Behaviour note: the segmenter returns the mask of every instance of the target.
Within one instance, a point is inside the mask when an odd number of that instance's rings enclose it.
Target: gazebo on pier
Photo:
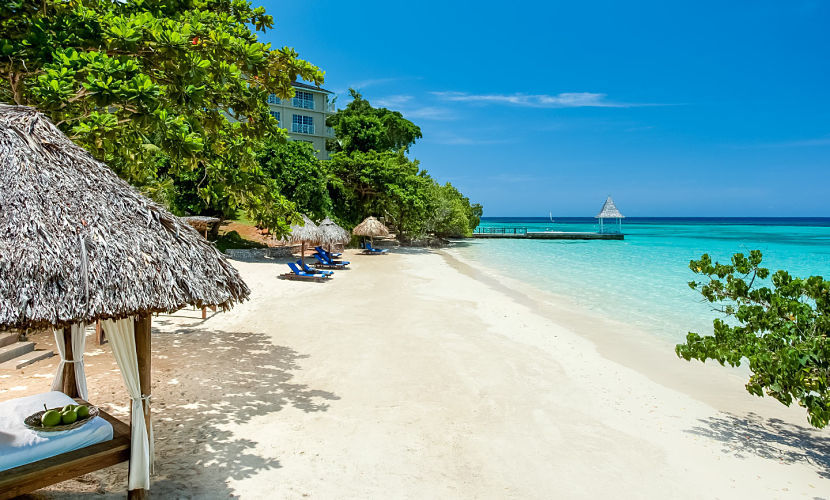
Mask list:
[[[62,357],[51,392],[0,402],[0,435],[0,499],[10,498],[124,461],[129,461],[128,498],[145,498],[148,494],[153,453],[153,435],[150,421],[151,371],[151,318],[154,313],[170,313],[190,304],[197,307],[214,306],[226,310],[249,296],[250,290],[224,256],[195,230],[142,195],[63,134],[47,118],[31,108],[0,104],[0,329],[48,328],[53,331]],[[50,403],[53,407],[87,399],[83,359],[86,326],[101,321],[131,400],[130,426],[103,412],[79,428],[60,432],[40,432],[23,427],[22,419]],[[59,445],[60,435],[69,437],[92,427],[104,430],[83,442]]]
[[[596,217],[599,221],[599,234],[621,233],[621,221],[625,216],[619,211],[610,195],[609,195],[603,205],[599,213]],[[606,224],[604,219],[616,219],[617,224]]]

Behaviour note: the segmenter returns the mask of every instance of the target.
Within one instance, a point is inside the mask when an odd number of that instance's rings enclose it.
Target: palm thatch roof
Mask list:
[[[610,196],[608,196],[599,214],[594,218],[623,218],[625,217],[616,207],[614,202]]]
[[[216,217],[204,216],[187,216],[183,217],[180,217],[181,220],[197,230],[197,231],[202,232],[209,230],[214,224],[218,223],[222,220]]]
[[[304,225],[291,225],[291,232],[286,239],[293,243],[320,243],[320,233],[316,224],[309,218],[305,215],[302,215]]]
[[[385,236],[389,234],[389,231],[384,224],[383,224],[374,217],[369,216],[352,230],[353,234],[363,236],[377,237],[378,236]]]
[[[351,236],[346,230],[335,223],[328,218],[326,218],[319,224],[320,243],[324,246],[328,247],[333,245],[346,244],[351,240]]]
[[[82,321],[89,323],[101,318],[117,318],[151,312],[172,312],[186,305],[230,307],[248,297],[250,291],[237,272],[216,249],[187,224],[146,198],[63,134],[45,117],[30,107],[0,105],[0,328],[16,328],[60,326]]]

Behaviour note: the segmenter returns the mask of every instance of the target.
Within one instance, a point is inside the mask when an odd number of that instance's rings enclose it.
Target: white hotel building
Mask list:
[[[295,94],[291,99],[284,100],[271,93],[268,97],[268,103],[271,115],[278,120],[280,127],[287,129],[289,137],[293,140],[307,142],[313,145],[319,158],[324,160],[329,158],[329,154],[326,148],[326,139],[334,137],[333,129],[326,126],[326,118],[335,112],[334,103],[329,100],[331,92],[322,88],[299,82],[293,82]]]

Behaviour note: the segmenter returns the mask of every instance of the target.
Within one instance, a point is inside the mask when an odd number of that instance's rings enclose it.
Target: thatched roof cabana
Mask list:
[[[356,235],[370,237],[371,245],[367,245],[365,253],[377,254],[378,252],[370,251],[370,249],[374,243],[372,239],[376,236],[385,236],[389,234],[389,230],[386,226],[373,216],[369,216],[363,221],[355,227],[353,228],[352,233]]]
[[[595,218],[624,218],[625,216],[619,211],[610,195],[608,196],[601,209],[599,213]]]
[[[373,216],[369,216],[352,230],[353,234],[363,236],[375,237],[378,236],[385,236],[389,234],[389,230],[386,226]]]
[[[603,205],[599,213],[599,214],[594,217],[599,220],[600,228],[600,233],[613,232],[621,232],[621,221],[625,216],[619,211],[610,195],[609,195]],[[604,220],[608,218],[617,220],[617,225],[616,230],[612,224],[609,229],[605,227]]]
[[[73,143],[42,115],[27,107],[0,105],[0,280],[0,328],[61,326],[108,317],[116,318],[151,312],[172,312],[186,305],[215,305],[225,309],[246,298],[250,291],[237,272],[216,249],[187,224],[143,196],[86,151]]]
[[[330,249],[333,245],[342,245],[347,243],[351,240],[351,236],[348,231],[338,225],[328,218],[325,218],[319,225],[320,244],[325,247]]]
[[[291,243],[309,243],[314,244],[320,242],[320,235],[318,227],[310,218],[305,215],[302,215],[303,223],[302,225],[294,224],[290,226],[291,231],[287,238]]]
[[[195,229],[206,238],[213,229],[222,220],[216,217],[204,216],[185,216],[180,218],[181,220]]]
[[[132,402],[130,428],[100,410],[113,429],[113,439],[0,471],[0,498],[18,495],[63,480],[130,459],[129,497],[141,497],[149,486],[149,473],[153,446],[150,425],[150,354],[152,313],[176,311],[186,305],[230,307],[248,297],[250,290],[224,256],[187,224],[149,200],[61,133],[48,119],[29,107],[0,105],[0,329],[12,328],[51,327],[61,347],[61,361],[53,388],[73,398],[85,391],[83,364],[84,327],[101,319]]]
[[[287,238],[290,243],[301,243],[301,260],[304,265],[305,244],[317,245],[321,241],[319,228],[310,218],[305,215],[302,215],[304,225],[291,225],[291,232]]]

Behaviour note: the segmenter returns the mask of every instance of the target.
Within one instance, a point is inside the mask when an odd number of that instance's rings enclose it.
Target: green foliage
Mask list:
[[[698,260],[689,262],[691,270],[706,277],[706,282],[689,282],[690,287],[699,291],[708,302],[718,304],[718,308],[730,321],[714,320],[714,334],[703,336],[690,331],[685,342],[676,347],[676,354],[686,360],[696,359],[702,361],[713,359],[724,365],[738,366],[746,359],[752,372],[745,389],[752,394],[762,396],[766,393],[788,406],[794,401],[806,409],[811,425],[821,428],[830,422],[830,347],[828,340],[830,301],[830,282],[818,276],[801,279],[792,277],[785,271],[780,270],[771,275],[772,288],[756,283],[771,276],[769,270],[761,267],[762,253],[755,249],[748,257],[738,253],[733,256],[730,264],[713,263],[706,253]]]
[[[356,91],[351,90],[353,101],[343,110],[330,117],[328,123],[336,131],[335,151],[328,163],[331,176],[329,188],[334,213],[339,215],[339,220],[347,225],[355,225],[368,215],[382,215],[403,242],[432,234],[440,237],[469,236],[481,217],[481,205],[473,205],[451,184],[441,186],[424,170],[420,168],[418,161],[409,159],[404,153],[421,135],[420,129],[397,112],[381,108],[375,108]]]
[[[323,73],[289,48],[276,49],[258,41],[256,32],[272,28],[273,20],[262,7],[253,8],[248,0],[43,0],[36,2],[0,0],[0,100],[35,106],[79,144],[113,168],[121,177],[163,200],[171,202],[175,210],[196,213],[230,213],[239,208],[279,234],[296,218],[292,204],[280,195],[255,159],[262,139],[284,134],[267,112],[266,95],[272,92],[285,99],[294,94],[290,83],[298,78],[322,84]]]
[[[240,249],[263,248],[267,246],[255,241],[245,239],[237,231],[231,231],[221,236],[214,242],[217,248],[222,252],[224,252],[228,249]]]
[[[427,221],[427,231],[439,237],[445,238],[452,237],[471,237],[474,229],[479,224],[482,213],[482,207],[478,204],[470,204],[470,200],[449,183],[442,186],[434,183],[429,197],[431,204],[431,214]]]
[[[335,211],[346,225],[355,225],[368,215],[382,215],[392,224],[397,231],[405,235],[410,235],[418,232],[426,212],[423,201],[419,195],[419,188],[423,182],[417,162],[410,161],[402,152],[355,151],[351,153],[341,152],[333,154],[329,163],[332,175],[338,180],[332,186],[332,197]]]
[[[312,145],[299,141],[287,141],[272,139],[264,144],[257,154],[257,159],[264,174],[275,182],[275,189],[294,203],[296,210],[314,219],[319,220],[332,214],[332,204],[328,189],[329,177],[327,166],[316,157],[315,151]]]
[[[354,89],[349,89],[350,94],[353,99],[344,109],[339,110],[327,119],[327,125],[334,128],[336,139],[328,141],[327,147],[330,152],[342,152],[396,151],[403,149],[407,151],[414,142],[422,137],[420,128],[410,121],[405,119],[401,113],[383,108],[375,108]]]

